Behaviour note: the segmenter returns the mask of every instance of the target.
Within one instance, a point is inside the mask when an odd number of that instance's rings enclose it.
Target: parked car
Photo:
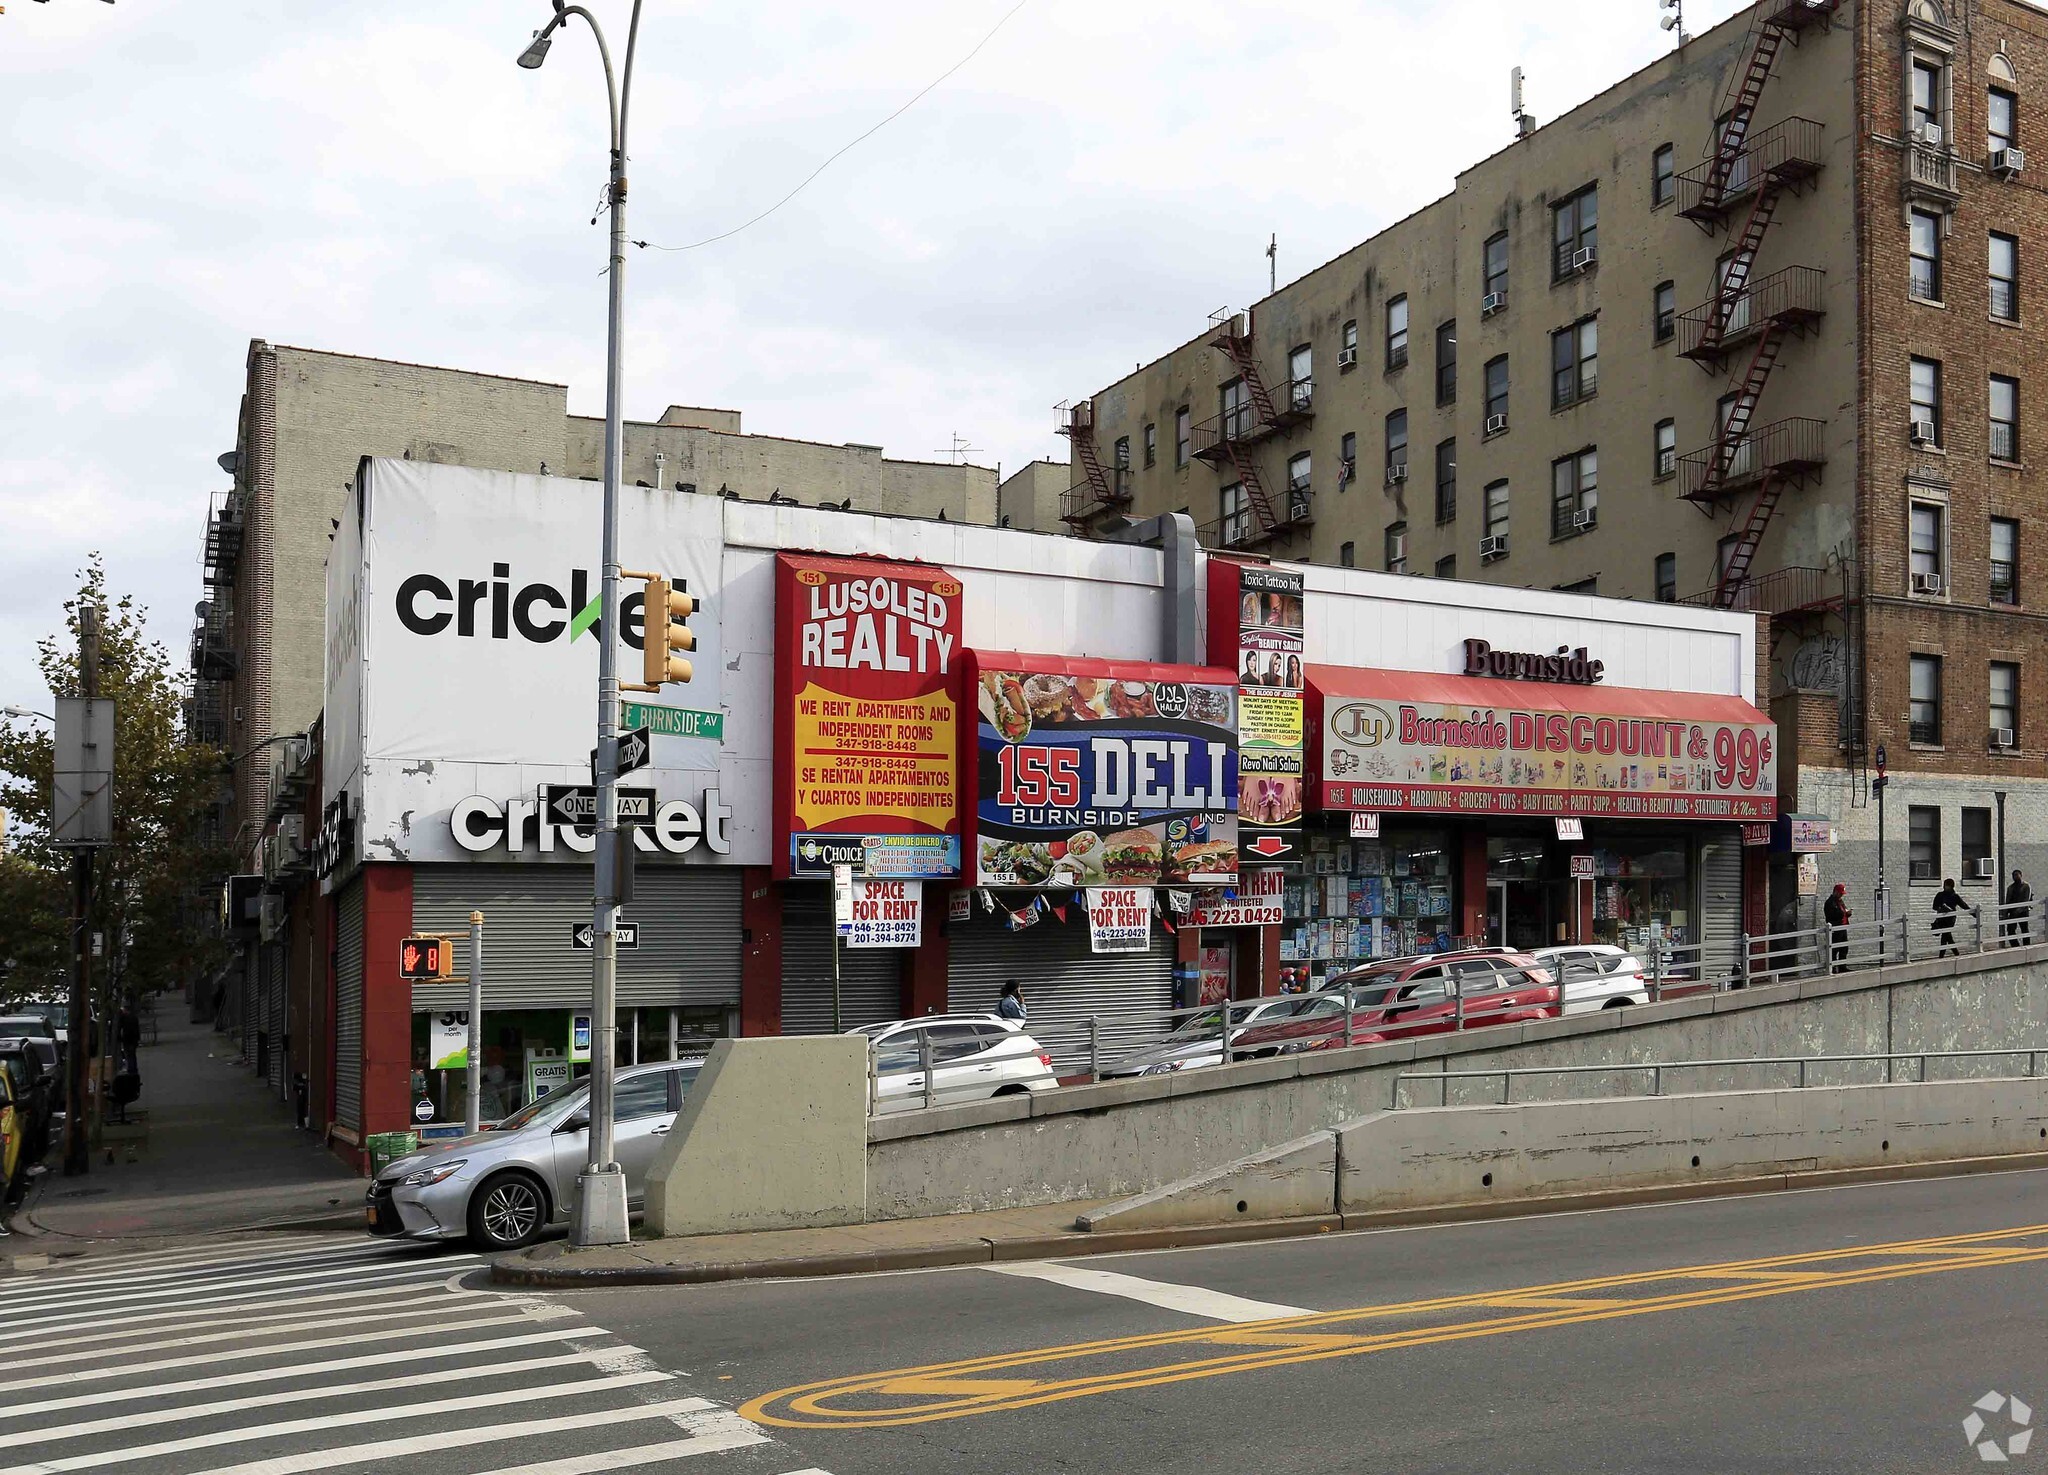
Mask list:
[[[8,1020],[0,1019],[0,1055],[20,1056],[27,1066],[31,1082],[47,1077],[54,1081],[59,1076],[61,1054],[55,1040],[46,1035],[16,1034],[7,1028]]]
[[[376,1178],[367,1195],[366,1214],[371,1233],[431,1240],[466,1238],[482,1251],[508,1251],[530,1242],[551,1225],[566,1224],[577,1180],[588,1159],[589,1091],[587,1081],[540,1097],[484,1133],[434,1145],[390,1163]],[[700,1058],[623,1068],[615,1076],[615,1157],[625,1171],[629,1213],[642,1207],[647,1173],[704,1061]]]
[[[1558,987],[1547,969],[1530,956],[1500,949],[1389,959],[1328,980],[1326,991],[1351,996],[1348,1037],[1344,1010],[1253,1027],[1233,1043],[1233,1059],[1251,1058],[1357,1044],[1551,1017],[1559,1013]]]
[[[1539,949],[1530,955],[1556,975],[1562,990],[1566,1015],[1651,1002],[1645,966],[1639,958],[1621,947],[1607,944],[1577,944]]]
[[[1217,1008],[1186,1017],[1162,1042],[1119,1059],[1102,1072],[1104,1080],[1168,1074],[1220,1064],[1222,1052],[1219,1040],[1222,1022]],[[1233,1009],[1232,1046],[1255,1024],[1324,1016],[1341,1017],[1345,1006],[1342,995],[1325,992],[1259,1000]]]
[[[18,1174],[21,1170],[28,1125],[27,1086],[22,1072],[12,1063],[0,1061],[0,1196],[12,1201]]]
[[[0,1176],[0,1194],[11,1200],[20,1194],[26,1176],[41,1164],[48,1153],[55,1127],[62,1121],[60,1080],[57,1073],[55,1045],[46,1037],[0,1037],[0,1073],[7,1076],[14,1113],[10,1148],[14,1161]]]
[[[49,1038],[54,1043],[60,1038],[59,1028],[41,1008],[31,1005],[22,1007],[11,1013],[0,1015],[0,1036]]]
[[[1051,1057],[1018,1023],[995,1016],[954,1014],[866,1026],[847,1032],[868,1039],[873,1065],[873,1112],[880,1114],[916,1109],[925,1106],[924,1041],[929,1038],[932,1069],[931,1105],[946,1105],[1050,1089],[1058,1083]]]

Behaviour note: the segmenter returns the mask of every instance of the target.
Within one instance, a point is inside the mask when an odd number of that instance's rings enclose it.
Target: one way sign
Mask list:
[[[540,798],[544,814],[550,823],[583,828],[594,828],[597,816],[597,801],[595,785],[549,785],[541,785]],[[619,824],[623,827],[651,827],[656,804],[656,790],[622,786],[617,787]]]
[[[621,776],[647,766],[651,760],[651,729],[644,726],[618,734],[618,774]],[[592,748],[590,758],[590,768],[593,785],[597,778],[597,749]]]
[[[571,945],[573,950],[592,950],[594,925],[590,922],[572,923],[571,932]],[[633,949],[638,947],[638,931],[636,923],[620,921],[615,924],[617,947],[624,949]]]

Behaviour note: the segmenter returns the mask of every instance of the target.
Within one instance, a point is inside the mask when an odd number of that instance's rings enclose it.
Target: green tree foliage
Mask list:
[[[105,569],[96,554],[80,574],[79,594],[65,604],[65,631],[38,642],[38,662],[52,693],[79,694],[78,611],[88,604],[101,609],[99,695],[116,703],[112,845],[99,852],[91,927],[102,933],[106,946],[94,969],[97,985],[115,979],[124,993],[183,986],[217,967],[226,954],[217,923],[217,887],[229,867],[227,850],[209,835],[208,813],[227,779],[226,756],[218,747],[186,743],[183,729],[184,675],[167,648],[144,634],[145,612],[130,597],[108,598]],[[54,735],[46,721],[0,720],[0,806],[9,813],[8,851],[0,871],[0,999],[59,995],[68,984],[72,852],[54,847],[49,834]]]

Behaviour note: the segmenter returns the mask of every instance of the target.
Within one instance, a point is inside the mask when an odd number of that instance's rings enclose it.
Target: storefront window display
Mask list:
[[[1286,881],[1280,948],[1284,987],[1313,987],[1350,967],[1372,959],[1441,950],[1453,945],[1453,843],[1449,828],[1390,829],[1378,840],[1350,840],[1345,816],[1309,819],[1303,873]]]
[[[1593,860],[1593,941],[1618,945],[1642,955],[1658,937],[1668,946],[1684,947],[1699,941],[1693,908],[1692,840],[1676,836],[1614,837],[1589,837]]]

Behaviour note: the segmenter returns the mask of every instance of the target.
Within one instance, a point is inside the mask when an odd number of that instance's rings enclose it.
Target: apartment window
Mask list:
[[[1438,442],[1435,452],[1435,521],[1440,526],[1455,521],[1457,509],[1456,478],[1457,470],[1455,437]]]
[[[1407,461],[1408,439],[1408,426],[1407,413],[1405,408],[1388,413],[1385,424],[1385,440],[1386,466],[1390,472],[1397,467],[1405,469]]]
[[[1965,808],[1961,809],[1961,841],[1962,875],[1965,882],[1978,879],[1992,879],[1994,875],[1990,864],[1993,855],[1991,843],[1992,830],[1991,825],[1992,811],[1987,808]]]
[[[1156,423],[1147,423],[1143,429],[1143,465],[1147,468],[1155,467],[1157,443]]]
[[[1455,554],[1443,556],[1436,561],[1435,568],[1435,577],[1440,579],[1453,580],[1457,579],[1457,562]]]
[[[1676,303],[1674,282],[1668,280],[1657,284],[1653,291],[1653,322],[1654,342],[1661,343],[1669,341],[1675,336]]]
[[[1943,143],[1941,102],[1942,90],[1941,68],[1936,62],[1916,58],[1912,63],[1910,81],[1910,130],[1913,138],[1931,145]]]
[[[1339,566],[1345,568],[1355,568],[1355,541],[1345,541],[1340,545],[1339,556]]]
[[[1386,306],[1386,369],[1390,371],[1404,367],[1408,358],[1408,335],[1409,317],[1408,298],[1404,295],[1391,299]]]
[[[1243,542],[1249,531],[1249,511],[1247,498],[1241,483],[1232,483],[1220,489],[1220,542],[1225,546],[1234,546]]]
[[[1936,446],[1942,444],[1941,393],[1941,366],[1938,361],[1916,357],[1909,361],[1909,413],[1914,435]]]
[[[2015,463],[2020,459],[2018,438],[2019,386],[2017,379],[1993,374],[1989,378],[1987,399],[1989,420],[1988,452],[1991,459]]]
[[[1390,573],[1403,574],[1407,573],[1407,526],[1404,520],[1388,525],[1385,530],[1385,570]]]
[[[1989,315],[2003,321],[2017,322],[2019,318],[2018,303],[2018,286],[2017,237],[1993,232],[1989,236],[1988,268],[1989,280]]]
[[[1589,186],[1553,206],[1554,279],[1562,279],[1592,262],[1593,257],[1581,255],[1597,251],[1597,186]]]
[[[1993,154],[2017,145],[2016,96],[2011,92],[1996,87],[1988,91],[1987,112],[1987,150]]]
[[[1343,490],[1357,476],[1356,453],[1356,432],[1344,432],[1340,442],[1339,491]]]
[[[1677,602],[1675,553],[1667,552],[1657,556],[1654,563],[1655,600],[1659,602],[1672,603]]]
[[[1992,603],[2010,605],[2018,604],[2017,557],[2019,538],[2019,523],[2017,519],[1995,517],[1990,520],[1989,573],[1989,598]]]
[[[1911,593],[1942,593],[1945,587],[1945,509],[1938,503],[1915,501],[1909,507],[1909,569],[1911,576]]]
[[[1249,434],[1253,425],[1255,412],[1249,391],[1242,378],[1235,378],[1219,387],[1219,401],[1221,416],[1221,431],[1223,439],[1241,439]]]
[[[1509,527],[1509,481],[1501,480],[1489,485],[1485,490],[1485,537],[1506,539]]]
[[[1941,743],[1942,729],[1941,657],[1915,654],[1909,658],[1909,737],[1911,742],[1930,745]]]
[[[1598,389],[1597,318],[1589,317],[1552,334],[1553,380],[1553,408],[1562,408],[1592,396]]]
[[[1313,389],[1312,350],[1310,345],[1302,344],[1291,350],[1289,355],[1290,403],[1295,409],[1305,409],[1311,404]]]
[[[1675,164],[1674,145],[1667,143],[1655,148],[1652,158],[1652,203],[1653,209],[1669,203],[1675,196]]]
[[[1287,484],[1290,492],[1306,492],[1310,484],[1312,463],[1310,451],[1302,451],[1290,457],[1287,464]]]
[[[1439,407],[1454,404],[1456,400],[1456,376],[1457,344],[1456,323],[1454,319],[1438,325],[1435,336],[1436,356],[1436,400]]]
[[[1117,438],[1114,445],[1114,466],[1121,471],[1131,470],[1131,450],[1130,439],[1127,435]]]
[[[1676,460],[1676,443],[1675,420],[1668,418],[1656,422],[1653,437],[1653,479],[1662,480],[1675,474]]]
[[[2003,742],[2003,734],[2012,733],[2012,741],[2016,744],[2019,731],[2019,665],[2011,662],[1990,662],[1989,667],[1988,709],[1990,726],[1997,740]]]
[[[1909,846],[1909,879],[1916,881],[1932,881],[1936,879],[1940,861],[1940,809],[1930,806],[1910,806],[1908,812]]]
[[[1358,336],[1357,323],[1354,319],[1344,322],[1340,337],[1340,371],[1346,371],[1356,366]]]
[[[1509,245],[1507,232],[1501,232],[1488,239],[1484,246],[1483,267],[1484,291],[1486,298],[1491,299],[1497,307],[1505,303],[1508,286]]]
[[[1567,537],[1587,530],[1597,523],[1597,449],[1589,447],[1582,451],[1553,462],[1553,538]]]
[[[1505,354],[1488,361],[1484,369],[1486,434],[1499,433],[1507,428],[1509,388],[1509,361]]]
[[[1176,439],[1175,464],[1177,468],[1185,468],[1190,462],[1190,409],[1184,406],[1177,409],[1175,417],[1175,435]]]
[[[1598,581],[1597,576],[1591,576],[1568,583],[1555,586],[1556,591],[1587,595],[1596,595],[1598,591]]]
[[[1916,209],[1910,212],[1909,239],[1909,292],[1914,298],[1934,302],[1941,300],[1941,244],[1942,222],[1935,213]]]

